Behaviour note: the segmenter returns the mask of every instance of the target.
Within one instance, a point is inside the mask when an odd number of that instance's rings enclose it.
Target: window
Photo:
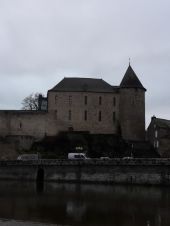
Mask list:
[[[155,130],[155,138],[159,137],[158,136],[158,132],[159,131]]]
[[[69,105],[73,104],[72,103],[72,96],[69,96]]]
[[[159,148],[159,141],[158,140],[154,140],[154,148]]]
[[[113,97],[113,106],[116,106],[116,97]]]
[[[20,121],[19,126],[20,130],[22,127],[22,123]]]
[[[102,103],[102,97],[100,95],[99,100],[99,105],[103,104]]]
[[[58,111],[56,109],[54,113],[54,117],[57,121],[58,115]]]
[[[116,120],[116,112],[113,112],[113,122],[117,121]]]
[[[84,114],[84,120],[87,121],[87,111],[85,109]]]
[[[100,110],[98,116],[98,121],[101,121],[102,119],[102,115]]]
[[[87,96],[85,96],[84,99],[84,104],[87,105]]]
[[[69,116],[68,117],[70,121],[72,117],[72,115],[71,110],[69,110]]]
[[[57,104],[58,100],[58,96],[56,94],[55,96],[55,104]]]

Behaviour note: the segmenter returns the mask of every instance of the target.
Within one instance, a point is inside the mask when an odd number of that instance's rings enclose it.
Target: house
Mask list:
[[[157,118],[154,116],[153,116],[147,130],[147,138],[153,146],[157,152],[158,153],[159,153],[161,157],[170,157],[170,120],[163,119],[159,118]]]

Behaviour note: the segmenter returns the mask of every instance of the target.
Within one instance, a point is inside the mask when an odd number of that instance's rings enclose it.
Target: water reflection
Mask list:
[[[45,224],[72,225],[78,226],[85,225],[99,225],[133,226],[170,226],[170,217],[169,213],[170,205],[170,190],[169,188],[133,186],[88,185],[48,183],[42,184],[41,181],[38,183],[28,183],[8,182],[0,181],[0,219],[6,219],[28,221],[37,222],[41,222]],[[18,225],[13,223],[7,225]]]

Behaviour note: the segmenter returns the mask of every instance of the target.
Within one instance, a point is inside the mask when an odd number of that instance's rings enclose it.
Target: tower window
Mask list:
[[[99,100],[99,105],[102,105],[102,97],[100,95]]]
[[[70,109],[69,112],[68,119],[71,120],[72,118],[72,113]]]
[[[116,120],[116,112],[113,112],[113,122],[117,121]]]
[[[85,109],[84,114],[84,120],[87,121],[87,111]]]
[[[101,121],[102,119],[102,114],[100,110],[98,116],[98,121]]]
[[[87,105],[87,96],[85,96],[84,99],[84,104]]]

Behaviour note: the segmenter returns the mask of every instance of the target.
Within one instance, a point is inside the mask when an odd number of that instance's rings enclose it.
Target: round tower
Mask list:
[[[120,107],[119,105],[120,112],[120,116],[119,120],[120,120],[121,131],[122,137],[126,140],[131,140],[138,141],[145,140],[145,93],[146,89],[143,86],[138,78],[130,65],[129,66],[120,84]]]

